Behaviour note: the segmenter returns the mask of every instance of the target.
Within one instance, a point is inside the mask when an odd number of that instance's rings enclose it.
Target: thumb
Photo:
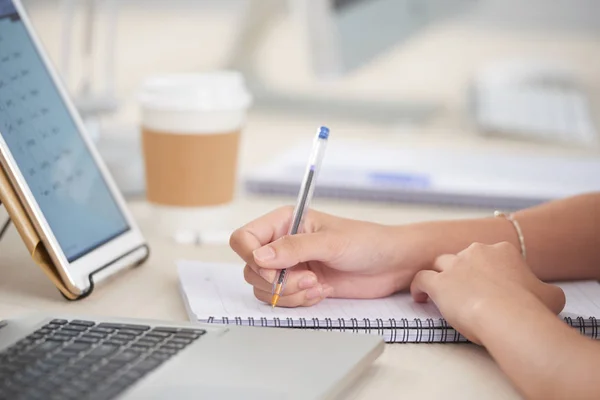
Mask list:
[[[337,257],[342,252],[341,240],[335,236],[328,234],[318,232],[283,236],[277,240],[257,249],[252,254],[257,265],[264,268],[282,269],[292,267],[301,262],[314,261],[326,262]]]

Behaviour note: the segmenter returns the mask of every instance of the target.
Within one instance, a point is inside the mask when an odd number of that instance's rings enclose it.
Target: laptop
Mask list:
[[[383,341],[374,335],[366,335],[305,330],[192,324],[128,319],[31,315],[0,322],[0,399],[153,399],[244,399],[248,400],[321,399],[339,398],[352,387],[351,383],[382,353]]]
[[[383,341],[377,336],[312,331],[305,329],[277,329],[235,326],[203,326],[197,324],[59,315],[32,315],[0,322],[0,399],[226,399],[324,399],[339,396],[352,381],[382,353]],[[147,246],[113,181],[84,130],[80,119],[36,38],[19,0],[0,0],[0,160],[48,253],[70,293],[82,298],[91,292],[92,282],[96,284],[129,266],[141,264],[148,254]]]

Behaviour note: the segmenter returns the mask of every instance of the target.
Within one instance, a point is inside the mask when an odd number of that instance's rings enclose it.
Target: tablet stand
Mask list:
[[[47,263],[42,262],[43,257],[37,256],[35,255],[40,251],[35,251],[37,252],[32,253],[32,257],[41,268],[48,274],[55,274],[55,272],[51,270],[51,266]],[[64,292],[65,288],[60,285],[53,281],[60,294],[66,299],[70,301],[77,300],[83,298],[87,296],[91,293],[92,289],[91,289],[86,293],[78,297],[69,296]],[[6,221],[1,224],[0,229],[0,241],[2,240],[6,232],[10,226],[13,221],[9,213]],[[8,213],[9,212],[5,204],[4,207]],[[0,199],[0,206],[4,205]],[[92,284],[91,288],[93,288],[93,281]]]
[[[41,238],[35,228],[28,213],[16,194],[12,185],[4,169],[0,166],[0,202],[2,202],[9,216],[10,220],[2,225],[0,232],[0,240],[11,222],[14,225],[33,260],[42,270],[64,297],[69,300],[80,300],[90,295],[94,291],[96,281],[100,279],[95,279],[95,275],[101,275],[105,278],[113,274],[99,273],[140,248],[132,249],[130,253],[124,254],[102,266],[88,276],[89,282],[89,286],[87,291],[83,293],[75,293],[70,290],[68,285],[64,281],[60,273]],[[130,267],[132,267],[142,264],[147,258],[149,254],[149,248],[146,244],[139,246],[146,248],[146,257]]]
[[[11,219],[9,216],[6,221],[0,227],[0,240],[1,240],[8,229],[11,223]],[[2,205],[2,203],[0,200],[0,205]]]

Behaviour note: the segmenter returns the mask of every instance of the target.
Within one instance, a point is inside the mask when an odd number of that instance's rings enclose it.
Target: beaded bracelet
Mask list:
[[[494,214],[495,217],[503,217],[510,221],[513,225],[517,233],[521,249],[521,252],[523,259],[526,259],[526,250],[524,237],[520,226],[517,220],[515,219],[514,218],[512,214],[508,214],[508,215],[504,213],[499,211],[495,211]]]

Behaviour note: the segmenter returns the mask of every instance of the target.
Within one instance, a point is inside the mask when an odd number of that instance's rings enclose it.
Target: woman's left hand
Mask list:
[[[508,243],[500,243],[493,245],[485,245],[476,243],[455,255],[448,254],[437,257],[432,270],[423,270],[417,273],[411,285],[411,292],[416,302],[425,302],[429,298],[435,303],[448,323],[473,342],[481,344],[478,332],[487,313],[512,304],[521,307],[526,307],[533,302],[542,303],[555,314],[560,313],[565,305],[565,295],[559,287],[542,282],[535,276],[514,246]]]

